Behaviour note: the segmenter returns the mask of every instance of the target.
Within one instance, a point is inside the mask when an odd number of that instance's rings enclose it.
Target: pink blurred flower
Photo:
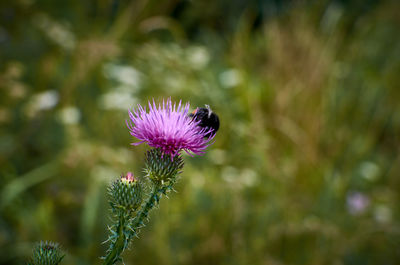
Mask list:
[[[352,192],[347,195],[347,207],[350,214],[354,215],[358,215],[363,213],[366,209],[369,206],[370,202],[369,198],[367,196],[360,192]]]

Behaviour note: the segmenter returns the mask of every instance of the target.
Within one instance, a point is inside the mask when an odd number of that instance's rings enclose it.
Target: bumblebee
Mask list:
[[[205,135],[206,138],[212,137],[218,131],[220,124],[218,115],[214,113],[211,109],[209,105],[205,105],[205,108],[197,108],[188,116],[191,117],[196,121],[200,121],[198,125],[203,128],[212,129],[213,131]]]

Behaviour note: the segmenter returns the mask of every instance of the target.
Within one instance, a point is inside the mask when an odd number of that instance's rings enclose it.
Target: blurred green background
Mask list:
[[[153,211],[148,225],[124,256],[125,264],[253,264],[267,265],[300,264],[379,264],[392,265],[400,263],[400,137],[400,4],[398,0],[336,1],[222,0],[218,1],[90,0],[86,1],[15,0],[0,2],[0,264],[24,264],[30,255],[33,244],[39,240],[59,241],[68,254],[62,264],[98,264],[108,244],[101,244],[107,237],[106,225],[110,223],[106,189],[110,181],[129,170],[141,175],[146,146],[129,146],[133,140],[126,127],[127,110],[152,98],[190,101],[192,108],[209,104],[220,117],[221,126],[214,143],[203,157],[185,157],[186,163],[177,191],[161,202],[160,209]]]

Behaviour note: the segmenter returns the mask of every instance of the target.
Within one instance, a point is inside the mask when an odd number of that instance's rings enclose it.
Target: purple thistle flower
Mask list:
[[[207,147],[211,144],[210,141],[214,137],[206,138],[204,137],[212,131],[212,129],[199,127],[199,121],[194,120],[188,116],[189,106],[189,102],[183,106],[181,100],[177,106],[169,98],[157,107],[153,99],[152,105],[149,100],[149,112],[139,104],[137,110],[129,111],[130,121],[126,121],[130,134],[141,141],[131,145],[138,145],[142,143],[148,143],[149,146],[161,149],[164,154],[170,154],[172,158],[182,150],[186,151],[190,155],[194,154],[198,155],[202,155]]]

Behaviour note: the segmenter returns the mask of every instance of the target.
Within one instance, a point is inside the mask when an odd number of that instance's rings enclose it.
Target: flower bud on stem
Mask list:
[[[115,237],[114,242],[110,246],[108,254],[105,258],[103,265],[110,265],[114,264],[122,258],[120,256],[129,244],[132,238],[138,235],[140,228],[144,227],[146,218],[148,217],[150,210],[154,208],[159,202],[161,198],[162,194],[166,194],[170,190],[169,186],[161,186],[157,184],[153,184],[153,189],[151,193],[148,198],[147,202],[142,206],[141,210],[137,213],[136,217],[132,218],[126,215],[120,215],[117,228],[115,232],[112,232]]]
[[[111,234],[109,240],[111,243],[107,255],[104,259],[103,265],[112,265],[121,260],[121,254],[128,246],[132,238],[138,235],[141,228],[145,226],[145,221],[148,219],[149,213],[159,202],[163,194],[165,195],[172,190],[177,178],[183,167],[183,160],[179,155],[175,156],[165,155],[158,149],[152,149],[146,153],[146,169],[145,167],[146,176],[151,180],[152,186],[152,190],[147,199],[146,203],[143,204],[134,218],[133,215],[138,206],[139,197],[141,202],[141,186],[133,186],[126,190],[126,185],[131,185],[131,182],[122,180],[119,182],[114,182],[110,190],[111,198],[111,204],[114,213],[117,213],[118,220],[118,224],[113,226],[110,230]],[[129,192],[132,188],[138,192]],[[125,179],[129,178],[126,175]],[[132,208],[130,205],[134,205]]]
[[[109,189],[110,203],[112,210],[118,220],[118,223],[113,225],[110,229],[111,235],[109,236],[110,246],[108,250],[103,264],[114,264],[121,259],[120,256],[124,249],[128,247],[130,240],[130,236],[132,229],[130,224],[134,214],[142,202],[142,184],[138,180],[134,178],[132,173],[128,172],[125,176],[121,176],[121,178],[112,183]]]
[[[62,254],[58,243],[48,242],[41,241],[41,242],[37,244],[33,251],[31,262],[28,263],[28,265],[58,265],[61,261],[65,255]]]

